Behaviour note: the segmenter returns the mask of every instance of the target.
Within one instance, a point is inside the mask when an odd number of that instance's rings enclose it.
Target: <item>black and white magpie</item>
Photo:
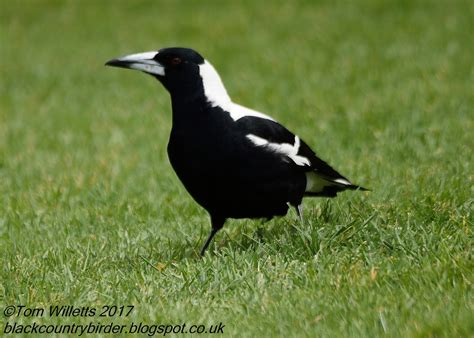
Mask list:
[[[218,73],[210,63],[194,50],[176,47],[129,55],[108,61],[105,65],[139,70],[157,78],[170,93],[172,106],[172,128],[167,150],[170,162],[177,175],[189,193],[210,214],[212,229],[201,251],[202,256],[215,234],[222,228],[227,218],[269,218],[286,215],[289,205],[295,207],[297,214],[302,218],[302,198],[308,196],[335,197],[338,192],[345,190],[367,190],[360,186],[353,184],[316,155],[304,141],[269,116],[234,103],[229,96]]]

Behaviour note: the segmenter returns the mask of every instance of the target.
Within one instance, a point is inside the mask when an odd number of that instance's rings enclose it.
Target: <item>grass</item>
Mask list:
[[[473,58],[474,7],[470,1],[359,1],[231,2],[205,1],[118,2],[88,1],[3,1],[0,13],[0,305],[23,304],[34,307],[65,304],[99,307],[105,304],[136,305],[131,317],[113,319],[117,324],[144,323],[225,324],[224,336],[474,337],[473,264],[473,137],[474,83]],[[169,165],[165,150],[171,123],[169,96],[152,77],[103,67],[104,62],[116,56],[174,45],[189,46],[201,51],[219,70],[234,101],[268,113],[298,133],[322,157],[356,183],[372,188],[372,193],[347,192],[332,200],[305,199],[305,222],[300,225],[294,213],[267,223],[245,220],[229,220],[204,259],[198,259],[198,250],[209,230],[208,215],[188,196]],[[9,322],[86,323],[92,318],[39,318],[11,317]]]

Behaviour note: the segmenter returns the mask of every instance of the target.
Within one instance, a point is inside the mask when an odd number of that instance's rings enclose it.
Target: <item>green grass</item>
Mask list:
[[[62,304],[97,307],[105,304],[136,305],[131,317],[113,319],[120,324],[135,322],[153,323],[225,324],[225,336],[264,337],[276,336],[435,337],[474,337],[473,216],[474,7],[471,1],[308,1],[232,1],[164,1],[2,1],[0,15],[0,306],[23,304],[34,307]],[[203,260],[196,255],[210,228],[207,214],[189,197],[171,169],[165,151],[172,118],[168,94],[155,80],[138,73],[102,67],[111,57],[176,45],[194,47],[207,57],[220,72],[233,99],[242,104],[270,114],[296,132],[325,159],[354,182],[372,188],[372,193],[347,192],[332,200],[305,199],[305,223],[300,225],[294,212],[266,223],[247,220],[229,220]],[[43,323],[87,323],[91,318],[42,318],[36,319]],[[10,321],[31,323],[33,319],[12,317]]]

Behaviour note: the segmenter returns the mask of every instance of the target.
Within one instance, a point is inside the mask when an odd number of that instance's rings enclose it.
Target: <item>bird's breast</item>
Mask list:
[[[223,158],[222,153],[221,142],[214,132],[206,132],[197,126],[194,128],[184,128],[180,129],[174,128],[171,133],[168,145],[168,154],[170,162],[181,180],[186,185],[190,179],[194,179],[199,176],[203,180],[213,176]]]

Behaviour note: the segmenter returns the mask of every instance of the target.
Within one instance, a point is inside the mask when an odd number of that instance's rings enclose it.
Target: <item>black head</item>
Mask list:
[[[204,65],[205,60],[200,54],[193,50],[188,48],[173,47],[171,48],[165,48],[155,51],[129,55],[108,61],[106,65],[110,66],[133,69],[142,71],[155,77],[166,87],[171,94],[182,92],[188,92],[201,83],[200,70],[200,66]]]

